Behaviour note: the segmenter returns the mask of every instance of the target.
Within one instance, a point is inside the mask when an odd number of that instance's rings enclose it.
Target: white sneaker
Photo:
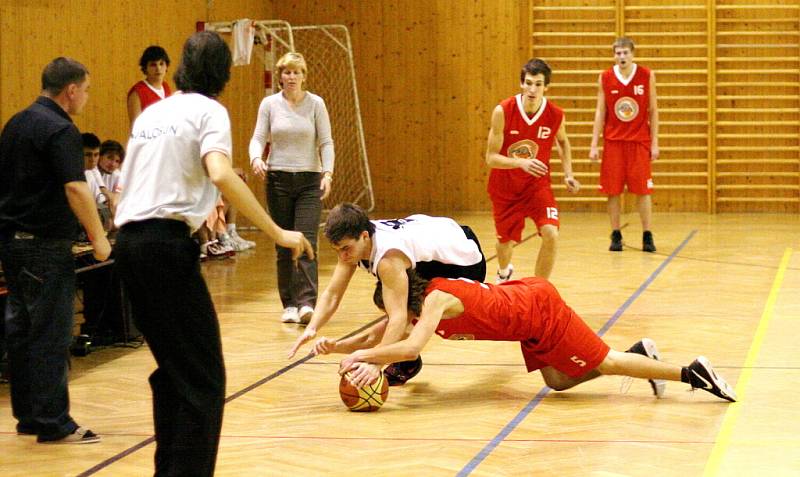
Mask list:
[[[300,308],[299,313],[299,322],[305,324],[309,323],[311,318],[313,315],[314,310],[311,306],[305,305]]]
[[[236,252],[239,252],[245,249],[235,240],[230,235],[226,234],[220,234],[218,237],[219,242],[223,245],[231,249]]]
[[[298,312],[298,308],[291,306],[285,308],[280,320],[284,323],[300,323],[300,318]]]
[[[254,248],[257,244],[253,241],[250,241],[245,239],[240,236],[236,230],[234,230],[229,233],[230,237],[241,245],[243,250]]]
[[[508,272],[505,276],[501,275],[501,274],[500,270],[497,271],[495,283],[499,285],[500,284],[504,283],[510,280],[513,274],[514,269],[512,264],[508,264]]]

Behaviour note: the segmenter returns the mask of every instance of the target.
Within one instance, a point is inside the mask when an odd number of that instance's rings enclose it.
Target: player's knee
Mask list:
[[[540,232],[543,242],[550,243],[554,243],[557,241],[559,234],[558,229],[554,226],[549,225],[542,227]]]
[[[543,370],[542,374],[545,382],[547,386],[556,391],[562,391],[571,388],[573,385],[570,378],[565,374],[558,371],[554,369],[550,369],[548,373]]]

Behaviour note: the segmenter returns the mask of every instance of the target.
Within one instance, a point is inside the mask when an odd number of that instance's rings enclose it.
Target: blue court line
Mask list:
[[[467,464],[462,468],[456,477],[464,477],[472,473],[475,469],[536,407],[551,390],[548,386],[544,386],[530,402]],[[692,230],[684,240],[661,264],[619,308],[597,333],[601,337],[613,326],[627,309],[646,289],[693,237],[698,230]]]

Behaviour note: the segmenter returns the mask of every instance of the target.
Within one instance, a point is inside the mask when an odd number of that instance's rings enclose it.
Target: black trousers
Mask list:
[[[190,238],[188,226],[181,221],[154,219],[124,225],[119,232],[115,248],[117,269],[130,298],[135,324],[144,335],[158,366],[149,379],[153,396],[153,408],[157,446],[155,457],[156,476],[211,476],[214,472],[225,397],[225,374],[217,316],[199,265],[199,246]]]
[[[267,177],[267,202],[270,214],[277,225],[287,230],[301,231],[316,251],[322,205],[320,188],[321,174],[317,172],[299,172],[269,171]],[[296,268],[291,258],[291,250],[276,245],[277,259],[278,291],[284,308],[289,307],[315,306],[318,294],[318,271],[316,259],[311,261],[304,254],[299,260]]]
[[[11,385],[11,402],[13,415],[18,420],[17,431],[37,434],[41,440],[58,440],[75,431],[78,426],[69,413],[68,376],[68,353],[73,322],[73,305],[76,281],[70,239],[21,239],[5,236],[0,239],[0,257],[9,289],[5,311],[5,329]]]

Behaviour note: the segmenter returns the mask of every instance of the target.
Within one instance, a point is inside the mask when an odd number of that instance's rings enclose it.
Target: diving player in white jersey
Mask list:
[[[330,282],[319,298],[313,315],[305,330],[290,350],[289,357],[293,356],[302,345],[315,337],[318,330],[333,316],[356,269],[361,266],[377,277],[383,283],[383,295],[388,322],[381,344],[391,344],[403,338],[406,330],[408,285],[406,270],[412,268],[423,277],[466,278],[478,281],[485,280],[486,263],[477,238],[469,227],[461,226],[451,219],[444,217],[432,217],[420,214],[401,219],[371,221],[364,210],[353,204],[343,203],[331,210],[326,221],[325,235],[337,252],[338,260]],[[391,385],[401,385],[418,373],[422,363],[418,356],[416,360],[396,363],[384,371]],[[370,383],[380,374],[380,366],[364,363],[364,371],[371,375]]]

